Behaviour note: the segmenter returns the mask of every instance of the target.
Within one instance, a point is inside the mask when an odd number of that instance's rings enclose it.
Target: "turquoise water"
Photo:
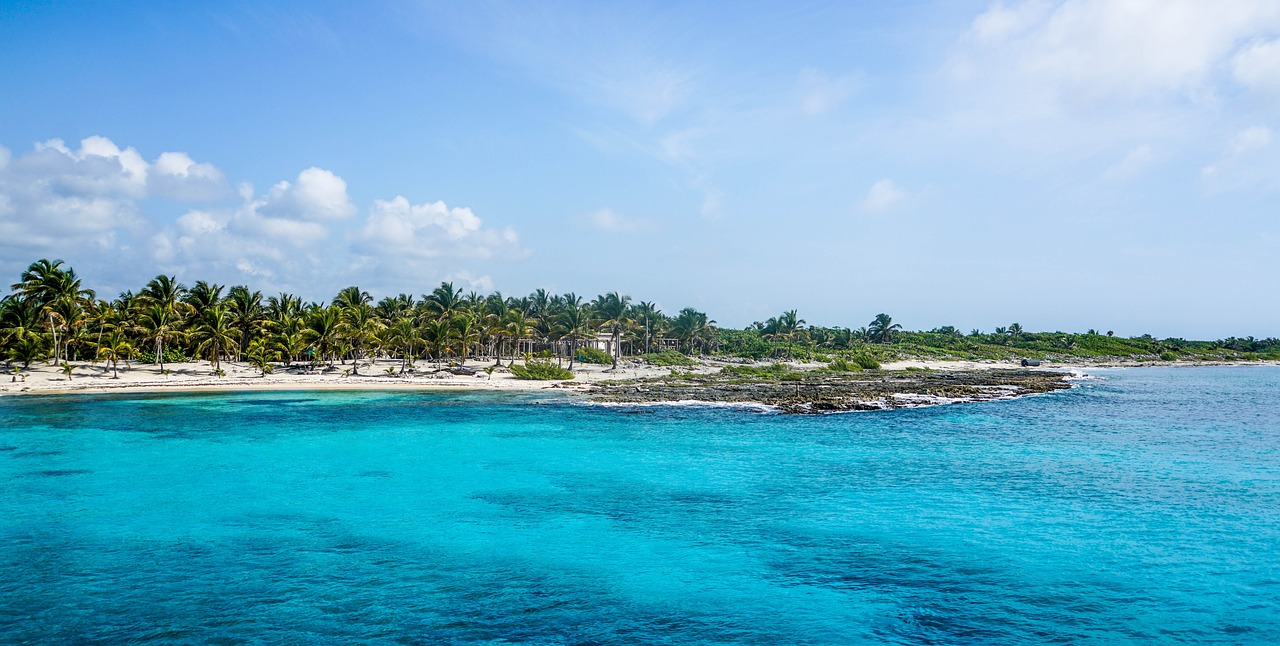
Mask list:
[[[719,409],[590,407],[491,394],[277,393],[0,398],[0,635],[8,642],[419,643],[494,641],[541,643],[659,642],[664,643],[1280,643],[1280,368],[1112,370],[1072,391],[1006,402],[818,417],[795,417]]]

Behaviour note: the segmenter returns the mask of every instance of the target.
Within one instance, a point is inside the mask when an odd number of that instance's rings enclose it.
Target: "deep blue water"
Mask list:
[[[770,415],[720,409],[588,407],[491,394],[355,393],[268,393],[0,398],[0,633],[7,642],[374,643],[506,642],[815,643],[1280,643],[1280,368],[1118,369],[1071,391],[1007,402],[817,417]]]

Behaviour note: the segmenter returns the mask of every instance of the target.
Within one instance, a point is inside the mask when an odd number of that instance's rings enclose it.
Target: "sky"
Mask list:
[[[431,2],[32,2],[0,1],[0,274],[8,284],[36,258],[63,258],[102,296],[135,289],[161,273],[325,300],[353,283],[379,297],[404,292],[422,295],[445,279],[468,291],[525,295],[538,287],[590,297],[615,289],[669,312],[695,306],[724,326],[741,327],[794,307],[809,324],[861,327],[882,311],[912,330],[947,325],[988,330],[1015,322],[1030,330],[1098,330],[1195,338],[1280,335],[1280,8],[1275,0],[1122,0],[773,3]]]

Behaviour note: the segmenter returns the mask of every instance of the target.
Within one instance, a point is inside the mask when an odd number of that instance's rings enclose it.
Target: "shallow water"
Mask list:
[[[1108,370],[1074,390],[1013,401],[819,417],[795,417],[727,409],[585,407],[523,395],[317,392],[0,398],[0,637],[12,642],[155,640],[200,643],[453,642],[880,643],[1280,643],[1280,368],[1248,367]]]

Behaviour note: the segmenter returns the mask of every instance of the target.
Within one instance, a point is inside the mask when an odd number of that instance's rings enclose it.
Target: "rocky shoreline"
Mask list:
[[[592,401],[600,403],[651,403],[693,401],[721,404],[763,404],[791,414],[816,414],[837,412],[883,410],[943,404],[1000,400],[1070,388],[1072,373],[1046,370],[1015,370],[937,371],[917,370],[835,373],[823,371],[797,372],[777,378],[755,378],[721,374],[705,375],[683,374],[594,384],[585,391]]]

